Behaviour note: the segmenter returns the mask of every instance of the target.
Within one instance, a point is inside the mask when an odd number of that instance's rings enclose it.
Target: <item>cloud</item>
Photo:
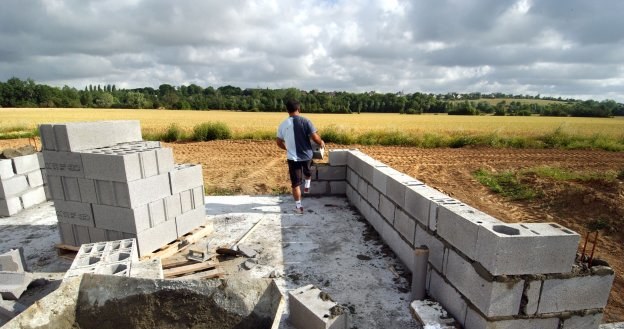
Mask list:
[[[569,97],[624,100],[618,90],[624,90],[624,21],[617,16],[624,11],[624,2],[617,0],[594,1],[476,0],[405,1],[401,0],[316,0],[291,1],[281,0],[189,1],[145,0],[4,0],[0,16],[0,81],[11,77],[32,78],[38,82],[82,88],[89,84],[115,84],[120,87],[156,87],[163,83],[177,85],[193,83],[204,86],[236,85],[242,87],[297,87],[303,89],[396,92],[486,92],[525,93]]]

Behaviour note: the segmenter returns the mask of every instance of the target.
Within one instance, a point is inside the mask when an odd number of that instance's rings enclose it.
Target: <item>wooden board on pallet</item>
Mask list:
[[[57,251],[57,255],[61,258],[67,259],[72,261],[75,257],[80,248],[81,247],[62,244],[56,244],[55,247]]]
[[[201,226],[186,234],[180,237],[174,241],[170,243],[151,253],[149,253],[141,257],[142,260],[149,259],[156,257],[165,258],[169,257],[185,249],[190,245],[196,242],[202,238],[213,232],[213,227],[212,223],[208,223],[205,225]]]
[[[197,263],[176,267],[170,268],[163,270],[165,278],[168,278],[188,274],[193,273],[207,269],[215,268],[216,264],[215,262],[207,261],[208,262]]]
[[[172,278],[170,279],[175,280],[195,280],[208,279],[220,277],[224,275],[224,271],[220,268],[216,268],[208,271],[204,271],[188,275]]]

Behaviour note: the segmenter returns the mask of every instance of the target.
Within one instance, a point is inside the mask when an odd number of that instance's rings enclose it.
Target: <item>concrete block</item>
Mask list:
[[[85,178],[100,180],[122,182],[127,182],[137,180],[143,178],[139,152],[126,153],[122,151],[111,151],[110,154],[102,153],[93,153],[98,151],[89,150],[81,153],[84,168]],[[155,160],[152,166],[156,166]],[[151,169],[157,169],[152,167]]]
[[[0,159],[0,180],[4,180],[12,177],[16,175],[13,169],[13,165],[11,160],[9,159]]]
[[[429,289],[428,294],[441,304],[442,304],[449,314],[459,323],[463,326],[464,325],[468,308],[466,303],[462,298],[459,292],[442,278],[435,270],[430,271]],[[487,328],[482,326],[481,327],[465,326],[465,327],[470,329],[475,328]]]
[[[188,212],[189,211],[193,209],[193,203],[191,190],[187,190],[189,191],[183,191],[178,194],[180,194],[181,202],[182,213]]]
[[[486,319],[476,311],[470,308],[468,308],[464,327],[468,329],[476,328],[477,329],[483,328],[490,329],[559,329],[559,318],[547,318],[543,319],[537,318],[503,320],[495,321]]]
[[[165,221],[166,221],[166,215],[164,199],[159,200],[155,201],[148,204],[149,215],[150,221],[150,226],[153,227]]]
[[[27,264],[26,264],[23,252],[23,248],[20,247],[16,249],[12,249],[7,252],[0,254],[0,271],[11,272],[27,272],[28,270]]]
[[[117,121],[79,122],[60,124],[55,124],[53,128],[56,139],[57,149],[60,151],[72,151],[72,152],[129,142],[140,141],[142,140],[139,120],[120,120]]]
[[[159,225],[136,234],[136,238],[140,257],[159,248],[164,246],[170,242],[177,239],[177,234],[176,221],[165,221]]]
[[[167,173],[173,169],[175,165],[173,151],[171,148],[155,148],[156,156],[157,160],[158,174],[162,174]]]
[[[603,313],[596,313],[591,315],[579,316],[573,316],[567,319],[563,320],[563,325],[560,329],[598,329],[602,321]]]
[[[605,307],[609,296],[614,278],[614,274],[596,275],[570,278],[566,279],[548,279],[544,280],[538,308],[538,314],[557,312],[572,311],[590,309],[601,309]]]
[[[165,198],[166,197],[172,195],[169,186],[169,174],[163,174],[129,182],[114,182],[115,199],[118,206],[124,207],[135,208],[153,201]],[[204,182],[200,181],[201,185]]]
[[[444,308],[439,303],[428,300],[415,300],[410,305],[410,309],[413,315],[422,328],[433,329],[456,329],[456,324],[453,318],[448,316],[448,314]]]
[[[367,198],[368,188],[369,184],[363,179],[359,179],[358,182],[357,188],[357,192],[365,199]]]
[[[64,199],[67,201],[82,202],[81,197],[80,190],[78,182],[78,178],[72,177],[61,177],[61,180],[63,188]]]
[[[180,194],[178,193],[171,196],[164,198],[165,207],[166,213],[166,219],[169,220],[175,220],[175,217],[182,213]]]
[[[465,204],[450,202],[441,204],[438,206],[437,231],[439,236],[464,253],[471,259],[476,259],[478,231],[481,226],[488,223],[500,224],[501,222],[494,218]]]
[[[372,185],[368,185],[367,193],[367,197],[366,198],[371,205],[374,209],[379,210],[380,194],[377,189],[375,189]]]
[[[416,224],[414,220],[401,210],[397,208],[395,211],[395,217],[393,226],[405,239],[411,243],[413,243],[415,235]]]
[[[381,224],[382,228],[380,234],[385,243],[389,246],[405,266],[408,270],[414,268],[414,261],[415,263],[414,255],[413,246],[403,240],[397,231],[389,224],[385,221],[382,221]]]
[[[157,175],[159,174],[158,162],[156,152],[155,150],[149,150],[138,153],[139,157],[142,175],[142,178],[145,178]]]
[[[387,177],[390,175],[396,175],[400,174],[400,172],[390,167],[385,166],[383,167],[375,167],[373,172],[372,181],[371,183],[380,193],[385,195],[387,192],[386,185],[387,187]]]
[[[577,233],[553,223],[493,224],[483,223],[478,232],[476,260],[482,264],[493,275],[545,274],[550,273],[568,273],[572,270],[580,237]]]
[[[80,226],[95,227],[95,224],[92,211],[91,204],[76,202],[56,200],[55,199],[54,204],[58,221],[63,223],[79,225]]]
[[[535,315],[537,311],[539,303],[539,299],[541,291],[542,285],[542,281],[534,280],[535,281],[530,281],[526,283],[524,294],[524,299],[527,301],[520,313],[528,315]]]
[[[76,239],[77,246],[79,246],[83,244],[91,243],[91,239],[89,233],[89,227],[85,226],[75,225],[73,227],[75,239]]]
[[[380,196],[379,211],[384,218],[390,223],[393,224],[394,222],[395,213],[396,207],[387,197],[382,194],[380,194]]]
[[[363,154],[363,153],[356,149],[352,150],[349,150],[347,156],[347,167],[357,173],[357,165],[359,161],[359,155]]]
[[[349,169],[347,169],[347,180],[350,184],[352,186],[356,188],[358,188],[357,187],[359,183],[359,177],[353,170]]]
[[[309,193],[312,195],[326,195],[330,193],[329,181],[312,181],[311,184]]]
[[[43,151],[46,171],[48,175],[70,177],[76,177],[83,178],[85,177],[83,167],[81,153],[65,152]]]
[[[407,187],[405,191],[405,197],[404,208],[408,214],[409,214],[422,224],[429,227],[429,222],[430,204],[432,199],[439,199],[448,198],[448,196],[426,185],[416,185]]]
[[[11,216],[20,212],[23,208],[19,197],[9,197],[6,199],[1,199],[0,197],[0,216]]]
[[[162,266],[161,258],[155,258],[147,260],[138,262],[133,262],[131,266],[129,276],[134,278],[157,279],[164,279],[164,274]]]
[[[95,222],[95,227],[103,229],[135,234],[139,232],[147,230],[151,227],[150,215],[147,204],[136,208],[126,208],[103,205],[99,205],[93,204],[93,211]]]
[[[117,205],[114,182],[106,180],[93,180],[95,184],[96,193],[98,201],[97,204],[104,205],[115,206]],[[123,200],[127,200],[127,198],[119,198]]]
[[[35,171],[40,169],[39,160],[37,154],[29,154],[31,155],[20,156],[12,159],[15,173],[19,175],[19,174],[23,174]]]
[[[107,230],[99,228],[91,227],[88,228],[91,243],[108,241],[109,240],[107,236]]]
[[[44,188],[44,192],[46,197],[46,200],[52,200],[52,198],[49,187],[48,185],[44,185],[43,188]]]
[[[18,300],[24,291],[25,291],[32,280],[32,274],[27,272],[6,272],[2,271],[4,272],[0,272],[0,294],[4,300]]]
[[[44,182],[41,170],[37,168],[37,170],[26,174],[27,179],[28,183],[31,188],[36,187],[43,186]]]
[[[40,169],[45,169],[45,162],[43,157],[43,153],[41,152],[36,152],[39,164]]]
[[[322,165],[316,164],[316,179],[320,180],[339,181],[346,179],[346,166],[332,166]]]
[[[52,200],[57,200],[64,201],[65,199],[64,194],[64,190],[62,181],[62,177],[58,176],[48,175],[47,177],[48,181],[47,185],[50,191],[50,195]]]
[[[177,216],[175,220],[177,232],[177,236],[181,236],[206,223],[206,214],[204,208],[197,208],[189,211]]]
[[[203,184],[202,186],[199,186],[192,189],[193,201],[193,209],[202,208],[203,210],[205,203],[204,188]]]
[[[40,136],[42,144],[42,149],[44,150],[53,151],[57,151],[56,140],[54,133],[53,126],[54,125],[48,124],[43,124],[39,126],[39,128]]]
[[[405,204],[406,192],[408,187],[417,186],[423,186],[425,184],[407,175],[402,174],[400,175],[391,175],[387,176],[387,194],[386,192],[387,197],[396,203],[399,207],[405,208]]]
[[[0,198],[6,198],[20,195],[24,192],[29,188],[26,176],[20,175],[21,176],[16,176],[9,178],[5,180],[0,180]]]
[[[444,274],[449,282],[487,317],[504,316],[510,316],[517,315],[519,311],[524,287],[524,280],[517,280],[506,282],[494,282],[484,279],[477,271],[472,263],[467,261],[452,250],[449,250],[445,267]]]
[[[328,151],[329,161],[329,165],[332,166],[346,166],[347,164],[348,149],[334,149]]]
[[[58,229],[61,243],[73,246],[77,245],[74,235],[73,229],[73,225],[68,223],[58,222]]]
[[[81,202],[86,203],[94,203],[94,204],[98,203],[98,198],[96,190],[95,181],[91,179],[79,178],[77,180],[79,188]]]
[[[413,245],[417,247],[424,245],[429,249],[429,263],[436,269],[441,273],[443,269],[443,264],[445,248],[444,244],[436,237],[432,235],[426,230],[421,227],[422,226],[417,225],[416,228],[415,237]]]
[[[329,182],[330,190],[330,194],[335,195],[344,195],[346,192],[346,185],[347,185],[346,181],[331,181]]]
[[[202,169],[201,165],[183,164],[181,165],[176,165],[173,170],[169,172],[169,176],[171,185],[171,195],[184,191],[189,190],[193,188],[204,184],[203,180]]]
[[[46,201],[46,197],[45,192],[43,186],[38,187],[34,188],[25,193],[20,197],[22,205],[25,209],[42,203]]]
[[[347,329],[348,325],[347,314],[341,308],[341,306],[331,299],[328,295],[312,285],[308,285],[290,291],[288,300],[289,304],[289,320],[296,328],[315,329]],[[341,311],[336,312],[337,308]]]

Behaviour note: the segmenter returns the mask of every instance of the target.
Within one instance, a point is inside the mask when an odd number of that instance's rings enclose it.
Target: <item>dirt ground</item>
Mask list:
[[[547,166],[583,171],[624,170],[624,153],[582,150],[546,150],[473,148],[450,149],[423,149],[406,147],[350,146],[348,148],[358,148],[369,155],[438,189],[451,196],[507,222],[557,222],[582,234],[581,245],[587,232],[587,222],[601,218],[610,225],[599,236],[596,252],[598,257],[607,261],[616,270],[616,277],[603,322],[624,321],[624,231],[621,224],[624,219],[624,182],[620,180],[609,183],[600,181],[578,182],[559,182],[531,176],[524,182],[542,191],[542,196],[530,201],[510,201],[491,192],[473,178],[472,172],[481,168],[498,171]],[[277,194],[290,192],[284,154],[272,141],[215,141],[211,142],[166,144],[173,148],[176,162],[202,163],[206,190],[213,194]],[[21,146],[28,143],[27,139],[0,141],[0,148]],[[329,144],[328,148],[347,148]]]

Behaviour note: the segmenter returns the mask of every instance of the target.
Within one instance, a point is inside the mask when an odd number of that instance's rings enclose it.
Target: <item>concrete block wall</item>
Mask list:
[[[113,240],[136,238],[139,254],[145,254],[163,246],[203,224],[205,220],[203,177],[201,165],[175,165],[171,148],[162,148],[159,142],[143,141],[134,133],[119,132],[110,122],[101,122],[97,123],[72,123],[57,125],[41,125],[40,130],[45,150],[43,154],[50,196],[55,205],[62,243],[77,246],[82,244]],[[80,141],[87,133],[81,130],[94,128],[90,134],[105,134],[100,141],[90,136],[88,141]],[[121,121],[120,126],[135,131],[135,122]],[[108,136],[119,133],[115,139]]]
[[[345,194],[349,201],[375,229],[408,268],[413,269],[415,247],[425,246],[429,247],[427,290],[429,295],[437,300],[467,329],[494,328],[545,328],[576,327],[579,322],[590,328],[597,328],[607,302],[614,276],[612,268],[599,266],[586,270],[574,262],[580,237],[577,233],[554,223],[528,223],[508,224],[444,194],[380,162],[357,150],[329,150],[329,167],[345,168]]]
[[[138,262],[138,251],[136,239],[126,239],[113,241],[83,244],[80,248],[70,268],[66,273],[64,278],[75,277],[87,273],[103,274],[121,276],[130,276],[131,267],[132,263]]]
[[[0,159],[0,217],[11,216],[18,213],[23,210],[44,202],[47,200],[46,185],[42,171],[43,163],[39,154],[35,153],[10,159]]]

